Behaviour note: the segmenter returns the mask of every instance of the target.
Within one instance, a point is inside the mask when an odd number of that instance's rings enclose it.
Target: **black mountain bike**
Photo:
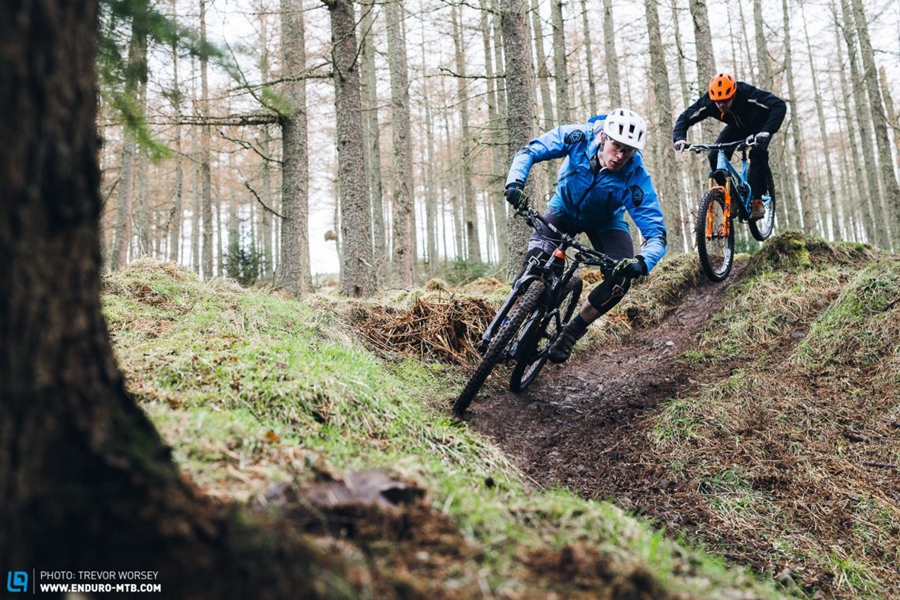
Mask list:
[[[546,238],[556,246],[552,253],[532,256],[521,274],[513,285],[509,296],[502,305],[484,333],[478,348],[483,358],[452,406],[456,416],[462,416],[496,365],[506,361],[515,361],[508,385],[513,392],[522,391],[533,382],[547,361],[549,349],[578,308],[583,285],[581,278],[574,275],[581,264],[599,266],[606,275],[617,263],[606,255],[580,243],[571,236],[560,231],[533,208],[527,207],[519,213],[532,228],[540,232],[539,223],[543,223],[556,235],[557,239]],[[575,250],[573,257],[569,258],[565,252],[571,248]]]
[[[736,216],[742,222],[747,222],[752,236],[759,241],[765,241],[773,232],[775,221],[776,198],[774,182],[770,168],[766,173],[768,193],[761,196],[765,212],[763,218],[756,221],[749,220],[751,201],[754,195],[748,182],[748,149],[755,144],[752,137],[734,142],[710,144],[691,144],[684,149],[698,153],[714,150],[718,152],[717,168],[710,179],[709,190],[701,200],[698,209],[695,232],[701,266],[709,279],[718,282],[727,278],[733,265],[735,240],[733,223]],[[729,147],[741,152],[741,168],[740,172],[728,161],[726,151]]]

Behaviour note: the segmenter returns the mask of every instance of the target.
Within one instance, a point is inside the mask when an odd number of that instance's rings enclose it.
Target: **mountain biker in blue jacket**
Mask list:
[[[532,164],[562,157],[554,194],[550,200],[545,218],[561,231],[573,235],[583,232],[587,234],[594,248],[619,261],[611,271],[604,273],[604,281],[592,290],[579,313],[565,328],[550,350],[549,359],[558,364],[568,359],[576,343],[586,332],[588,325],[616,305],[628,290],[633,278],[646,275],[665,254],[667,246],[664,219],[652,181],[643,164],[641,150],[646,143],[647,129],[644,119],[628,109],[617,108],[607,115],[593,118],[586,124],[562,125],[531,141],[517,152],[512,162],[506,184],[506,200],[518,210],[524,208],[526,200],[522,193]],[[555,237],[546,226],[541,225],[541,232],[532,234],[526,259],[535,254],[552,251],[554,245],[545,239]],[[636,257],[624,213],[626,209],[646,240]]]
[[[754,137],[755,143],[749,154],[750,162],[748,180],[753,196],[751,207],[750,220],[759,220],[764,216],[765,210],[761,198],[767,191],[766,175],[768,171],[768,146],[772,135],[778,131],[785,117],[787,108],[784,101],[770,92],[762,90],[746,83],[737,81],[729,73],[719,73],[711,79],[706,93],[680,115],[674,127],[673,136],[675,151],[683,151],[688,145],[686,140],[687,130],[693,125],[709,117],[722,121],[727,125],[718,136],[716,143],[732,142]],[[716,171],[718,151],[710,151],[709,156],[711,171]],[[725,151],[730,161],[734,149]]]

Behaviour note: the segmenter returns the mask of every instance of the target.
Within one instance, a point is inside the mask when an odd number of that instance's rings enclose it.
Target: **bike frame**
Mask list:
[[[748,149],[755,144],[747,140],[741,140],[735,142],[712,144],[693,144],[688,148],[697,153],[709,150],[717,151],[717,163],[716,172],[724,172],[727,176],[725,185],[719,185],[714,178],[710,178],[710,189],[720,189],[724,197],[724,227],[721,233],[713,231],[712,213],[708,216],[706,234],[708,238],[727,237],[731,234],[732,224],[732,198],[736,196],[739,203],[739,211],[742,219],[748,219],[751,209],[752,190],[748,180],[749,163],[748,158]],[[732,165],[725,151],[730,148],[735,148],[741,152],[741,167],[740,172]],[[770,197],[767,193],[761,198],[764,204],[768,209]]]
[[[512,307],[530,283],[535,280],[541,280],[546,287],[544,304],[554,307],[557,328],[560,324],[556,302],[575,272],[582,264],[599,266],[603,269],[611,269],[616,262],[603,254],[585,246],[547,221],[542,215],[531,207],[527,207],[523,215],[527,223],[537,230],[537,220],[547,226],[559,238],[551,241],[558,244],[550,257],[532,256],[522,275],[513,284],[511,292],[486,329],[482,337],[481,346],[486,348]],[[567,265],[560,275],[554,272],[555,265],[551,264],[551,258]],[[507,358],[514,359],[518,351],[518,340],[514,340]],[[534,320],[547,316],[539,312],[529,318],[525,330],[529,328]],[[573,247],[577,251],[574,258],[567,258],[566,251]]]

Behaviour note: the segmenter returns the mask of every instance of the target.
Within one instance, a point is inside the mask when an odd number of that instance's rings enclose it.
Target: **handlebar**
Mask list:
[[[740,150],[758,145],[753,135],[746,139],[733,142],[705,144],[701,143],[689,144],[684,147],[683,151],[692,151],[698,153],[713,150],[724,150],[732,148]]]
[[[573,236],[561,231],[555,226],[544,218],[542,214],[530,206],[526,204],[525,208],[517,211],[532,228],[538,230],[535,221],[539,221],[545,225],[555,234],[568,246],[574,248],[577,252],[576,257],[585,264],[599,266],[604,270],[611,269],[618,263],[605,254],[578,242]]]

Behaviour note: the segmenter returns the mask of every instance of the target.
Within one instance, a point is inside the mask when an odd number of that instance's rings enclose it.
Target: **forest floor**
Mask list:
[[[507,367],[497,368],[460,422],[450,416],[450,404],[473,367],[474,345],[509,286],[488,277],[453,290],[440,284],[366,302],[322,296],[297,301],[219,280],[200,283],[193,274],[168,263],[147,262],[115,274],[105,283],[105,313],[129,390],[155,422],[187,477],[212,498],[287,515],[279,524],[314,535],[326,556],[342,558],[337,581],[378,598],[759,598],[900,598],[900,258],[857,244],[831,244],[788,231],[767,241],[754,256],[741,256],[725,283],[706,282],[694,254],[666,259],[586,335],[566,365],[548,365],[531,387],[518,395],[506,390]]]
[[[614,500],[627,510],[641,512],[670,525],[687,522],[696,511],[686,490],[677,490],[674,478],[667,478],[665,466],[641,460],[653,423],[649,417],[669,399],[689,394],[704,380],[705,372],[679,361],[678,356],[693,345],[695,336],[722,304],[726,283],[704,283],[691,290],[677,309],[657,325],[637,330],[620,345],[596,351],[578,353],[564,365],[547,365],[533,385],[519,394],[497,388],[475,401],[465,417],[470,426],[494,439],[532,480],[544,487],[557,485],[573,488],[586,498]]]
[[[494,380],[476,399],[465,416],[469,426],[493,439],[534,483],[541,487],[566,487],[586,498],[611,501],[627,511],[650,518],[673,537],[686,539],[761,573],[767,573],[800,596],[819,599],[867,596],[900,598],[900,578],[895,545],[900,536],[900,395],[895,388],[897,345],[859,351],[870,359],[852,360],[859,323],[832,318],[830,335],[820,323],[831,302],[842,303],[841,286],[852,280],[852,267],[815,291],[789,275],[769,291],[799,289],[796,298],[768,297],[748,282],[740,293],[758,297],[736,307],[728,287],[742,282],[743,261],[724,283],[699,282],[685,291],[679,303],[658,323],[635,328],[621,343],[581,349],[564,366],[549,365],[531,387],[516,395]],[[830,362],[847,370],[800,368],[801,343],[813,330],[818,337],[833,336],[837,349]],[[747,331],[771,329],[772,314],[780,314],[774,335],[743,336],[744,348],[710,361],[710,347],[727,348],[729,318]],[[871,368],[885,359],[893,375],[879,379]],[[875,314],[884,307],[897,318],[897,299],[870,312]],[[889,277],[870,285],[891,285]]]

